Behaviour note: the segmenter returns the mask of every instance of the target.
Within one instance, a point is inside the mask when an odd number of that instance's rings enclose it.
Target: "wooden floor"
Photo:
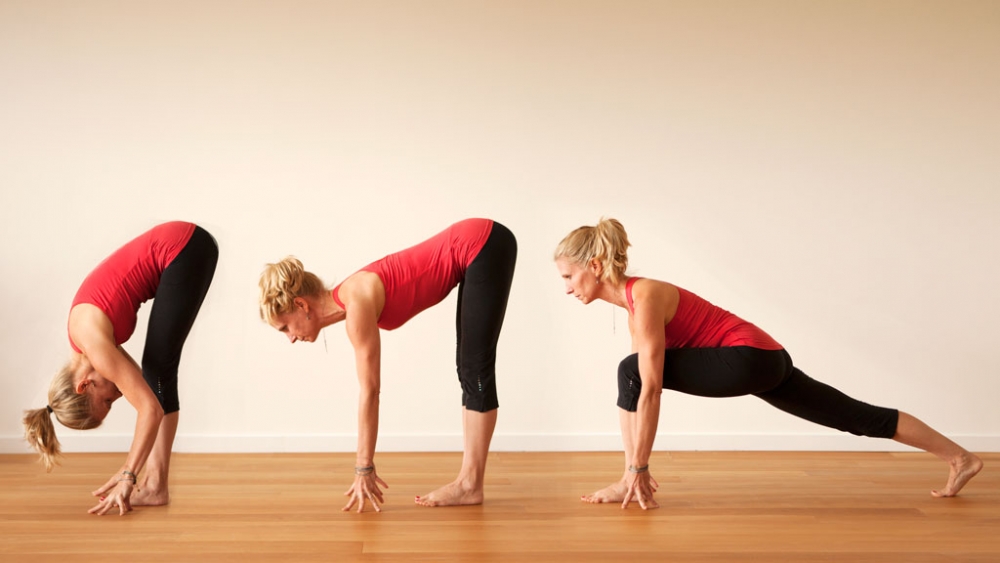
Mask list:
[[[965,562],[1000,562],[1000,454],[986,454],[986,469],[955,499],[934,499],[928,490],[944,485],[947,466],[925,453],[684,452],[654,454],[651,464],[660,483],[660,510],[584,505],[578,498],[619,478],[620,453],[493,453],[489,467],[486,505],[473,507],[427,509],[413,505],[412,498],[452,479],[460,461],[460,454],[379,454],[379,474],[390,484],[383,513],[341,513],[352,470],[353,454],[208,455],[174,454],[171,505],[139,509],[125,517],[88,515],[89,492],[105,481],[121,462],[123,454],[75,454],[49,475],[28,455],[0,455],[0,560],[6,563],[98,561],[163,562],[365,561],[588,562],[646,561],[693,562]]]

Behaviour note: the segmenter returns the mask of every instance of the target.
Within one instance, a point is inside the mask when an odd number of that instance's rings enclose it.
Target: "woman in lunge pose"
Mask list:
[[[350,497],[343,510],[363,511],[366,501],[378,512],[383,501],[382,487],[388,487],[378,475],[374,458],[379,416],[380,366],[380,329],[395,330],[418,313],[440,302],[458,284],[457,337],[457,370],[462,389],[464,452],[461,470],[456,480],[414,500],[424,506],[470,505],[483,503],[483,483],[487,454],[497,418],[498,401],[495,374],[496,349],[504,317],[516,259],[516,241],[510,230],[490,219],[469,219],[456,223],[422,243],[369,264],[330,290],[296,259],[290,257],[266,267],[259,280],[261,317],[291,341],[314,342],[322,328],[343,321],[354,351],[360,387],[358,447],[353,484],[345,494]]]
[[[658,423],[662,388],[705,397],[731,397],[752,394],[785,411],[815,423],[863,436],[887,438],[933,453],[950,465],[950,475],[944,488],[931,493],[938,497],[955,496],[983,467],[981,459],[907,413],[863,403],[813,379],[795,367],[785,349],[761,329],[679,287],[663,281],[626,276],[628,239],[622,224],[613,219],[602,219],[597,225],[578,228],[565,237],[557,247],[554,258],[567,292],[586,304],[599,299],[628,310],[633,353],[620,362],[618,373],[620,423],[625,451],[625,472],[619,481],[582,499],[590,503],[621,502],[624,509],[634,499],[645,509],[659,506],[653,498],[658,483],[650,476],[648,463]]]
[[[49,471],[61,453],[51,416],[67,427],[84,430],[98,427],[110,411],[113,402],[123,395],[138,412],[134,436],[125,464],[102,486],[92,493],[101,499],[89,512],[102,515],[117,506],[122,515],[139,505],[161,505],[169,503],[168,476],[171,450],[178,424],[179,409],[177,380],[181,351],[213,278],[219,250],[213,237],[202,228],[187,222],[169,222],[155,227],[118,249],[87,276],[72,302],[67,329],[72,357],[53,380],[49,389],[47,407],[25,412],[26,439],[41,455]],[[150,313],[141,367],[120,347],[134,332],[139,306],[150,298],[154,300]],[[136,476],[145,468],[138,485]]]

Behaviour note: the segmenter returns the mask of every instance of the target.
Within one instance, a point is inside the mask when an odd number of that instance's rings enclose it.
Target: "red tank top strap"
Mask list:
[[[643,278],[637,277],[629,278],[626,284],[626,295],[629,309],[630,313],[634,313],[634,306],[632,292],[632,288],[635,282]]]
[[[335,302],[342,308],[346,309],[344,304],[339,297],[339,291],[341,284],[339,284],[331,290],[331,295]]]

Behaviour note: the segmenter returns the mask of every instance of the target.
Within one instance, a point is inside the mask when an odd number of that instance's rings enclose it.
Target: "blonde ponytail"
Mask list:
[[[78,355],[76,360],[72,360],[63,367],[51,382],[48,394],[48,407],[25,411],[23,421],[25,429],[25,438],[29,445],[41,455],[41,459],[49,472],[58,462],[58,457],[62,454],[51,417],[53,415],[66,427],[83,430],[99,427],[102,421],[91,416],[91,404],[89,395],[76,393],[73,375],[79,364],[79,358],[83,357]]]
[[[259,284],[260,293],[259,297],[260,317],[269,324],[275,316],[291,311],[293,307],[293,300],[298,297],[317,296],[326,290],[319,277],[312,273],[304,270],[302,263],[291,255],[279,262],[266,265],[260,277]]]
[[[575,229],[560,242],[554,254],[554,259],[566,259],[578,264],[587,264],[596,259],[602,266],[601,280],[616,284],[625,281],[628,264],[627,250],[630,245],[625,229],[620,222],[612,218],[603,218],[594,226],[585,226]]]
[[[51,471],[54,465],[58,464],[58,458],[61,454],[60,446],[55,434],[55,429],[47,408],[25,410],[23,421],[25,428],[25,438],[33,449],[39,453],[47,471]]]

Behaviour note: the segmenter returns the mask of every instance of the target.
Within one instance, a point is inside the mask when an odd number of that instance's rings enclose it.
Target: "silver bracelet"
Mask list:
[[[372,466],[367,466],[363,467],[355,466],[355,474],[359,476],[365,476],[369,475],[373,473],[375,468],[373,464]]]
[[[641,467],[637,467],[630,465],[627,470],[631,473],[637,474],[640,473],[647,472],[649,468],[649,467],[648,463],[647,465]]]

